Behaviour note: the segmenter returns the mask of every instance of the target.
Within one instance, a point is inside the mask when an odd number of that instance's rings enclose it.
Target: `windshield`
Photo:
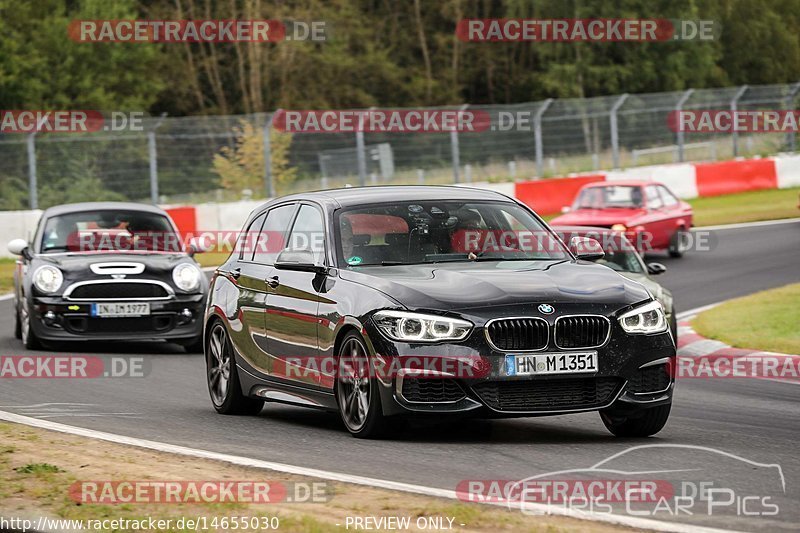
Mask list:
[[[595,186],[585,188],[580,192],[573,205],[573,210],[586,209],[627,208],[641,208],[643,204],[641,187],[636,186]]]
[[[402,202],[343,210],[337,215],[338,251],[340,263],[352,266],[432,263],[456,261],[501,260],[562,260],[570,257],[560,242],[529,212],[515,204],[496,202],[430,201],[426,202]]]
[[[115,251],[143,251],[180,252],[181,248],[180,240],[167,217],[154,213],[134,211],[120,211],[102,210],[97,211],[72,213],[51,217],[46,222],[41,241],[41,253]]]

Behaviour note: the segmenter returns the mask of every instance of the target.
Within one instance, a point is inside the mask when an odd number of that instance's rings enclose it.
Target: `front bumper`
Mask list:
[[[605,345],[587,351],[597,351],[598,371],[593,373],[528,376],[509,376],[506,367],[506,356],[516,352],[499,351],[488,343],[481,327],[477,327],[466,340],[452,344],[409,344],[388,340],[370,322],[366,327],[371,348],[379,364],[396,371],[377,375],[384,414],[391,415],[418,413],[465,414],[493,417],[542,416],[609,409],[621,414],[669,403],[674,389],[675,347],[670,331],[655,335],[628,335],[616,322],[612,321],[611,332]],[[451,363],[427,364],[424,374],[418,373],[419,361],[447,360]],[[550,345],[543,353],[568,353],[588,350],[562,350]]]
[[[68,301],[58,297],[34,297],[32,302],[31,326],[37,337],[45,341],[104,341],[187,340],[202,336],[202,321],[205,299],[205,294],[178,295],[169,300],[150,300],[150,315],[139,317],[111,318],[100,318],[91,316],[91,303]]]

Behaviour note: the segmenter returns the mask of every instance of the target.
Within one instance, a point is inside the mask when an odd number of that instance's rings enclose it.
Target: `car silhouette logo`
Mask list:
[[[541,313],[546,314],[548,315],[553,313],[554,311],[554,307],[548,304],[539,304],[538,309]]]

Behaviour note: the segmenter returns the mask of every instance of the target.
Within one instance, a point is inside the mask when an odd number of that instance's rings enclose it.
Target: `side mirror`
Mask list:
[[[198,253],[202,253],[207,252],[209,248],[206,244],[204,240],[196,237],[192,237],[188,242],[187,251],[190,256],[192,256]]]
[[[647,268],[648,274],[653,275],[658,275],[662,274],[668,270],[666,266],[660,263],[647,263]]]
[[[571,237],[569,244],[569,248],[573,255],[582,260],[593,261],[604,258],[605,253],[601,245],[597,240],[586,237]]]
[[[321,273],[326,272],[326,266],[315,262],[315,254],[311,250],[305,249],[298,250],[284,249],[278,256],[274,265],[276,269],[283,270],[288,270]]]
[[[12,240],[8,243],[7,247],[10,253],[14,255],[20,256],[24,256],[25,252],[28,247],[28,243],[23,239],[18,238]]]
[[[569,206],[562,206],[561,211],[561,213],[567,213],[571,211],[571,207]]]

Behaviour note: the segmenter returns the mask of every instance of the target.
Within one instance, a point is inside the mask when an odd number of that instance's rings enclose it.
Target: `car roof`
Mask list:
[[[415,201],[460,200],[466,201],[477,200],[492,200],[514,202],[507,196],[492,190],[458,186],[430,186],[398,185],[396,186],[383,186],[351,187],[299,193],[274,199],[263,206],[278,202],[308,200],[315,200],[321,202],[332,202],[341,207],[355,206],[367,204],[396,201]]]
[[[164,215],[168,214],[161,208],[153,205],[133,202],[85,202],[81,203],[76,203],[59,205],[48,208],[43,212],[43,218],[62,215],[72,213],[98,211],[104,210],[127,211],[138,211]]]

